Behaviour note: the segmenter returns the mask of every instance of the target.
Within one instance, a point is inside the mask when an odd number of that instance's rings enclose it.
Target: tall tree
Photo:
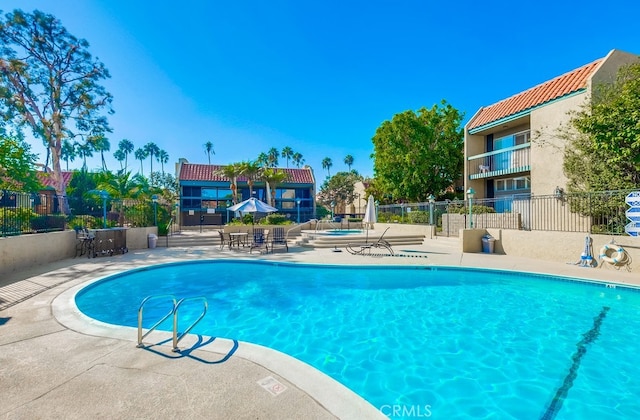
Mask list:
[[[303,157],[304,156],[300,153],[296,152],[293,155],[293,161],[297,168],[301,168],[299,167],[304,164],[305,160]]]
[[[350,155],[345,156],[344,161],[344,163],[348,166],[348,170],[351,171],[351,166],[353,165],[354,161],[354,160],[353,156],[349,154]]]
[[[147,152],[142,148],[137,148],[134,154],[135,158],[135,159],[140,161],[140,174],[144,176],[143,167],[143,162],[147,157]]]
[[[258,156],[256,160],[256,163],[262,167],[267,167],[269,164],[269,159],[268,155],[264,152],[261,152]]]
[[[362,176],[361,176],[355,171],[343,172],[339,172],[324,181],[317,196],[318,201],[327,206],[333,201],[346,211],[346,205],[354,202],[355,193],[354,192],[356,182],[364,180]]]
[[[107,172],[107,167],[106,162],[104,156],[104,152],[110,150],[110,142],[105,136],[101,135],[91,139],[91,143],[94,150],[100,152],[101,158],[102,170]]]
[[[439,194],[461,177],[463,172],[463,130],[461,126],[463,114],[442,100],[442,107],[435,105],[431,109],[422,108],[416,113],[410,110],[394,116],[391,121],[386,121],[377,129],[373,138],[374,150],[374,173],[379,186],[396,200],[425,201],[430,193]]]
[[[279,153],[277,149],[273,147],[267,152],[267,158],[268,166],[273,167],[277,167],[278,165],[278,161]]]
[[[17,10],[5,15],[4,21],[0,23],[0,104],[6,119],[29,126],[36,137],[41,139],[51,155],[53,170],[52,175],[57,196],[61,198],[60,207],[65,214],[70,213],[60,161],[63,140],[81,136],[98,136],[110,131],[106,117],[100,113],[105,109],[110,112],[112,97],[99,82],[109,77],[108,71],[102,63],[93,59],[88,49],[88,42],[71,35],[55,17],[36,10],[32,14]]]
[[[286,166],[288,169],[289,165],[289,160],[293,157],[294,153],[291,147],[287,146],[282,149],[281,156],[282,157],[286,159]]]
[[[26,143],[20,135],[0,133],[0,189],[8,189],[34,192],[38,190],[40,183],[36,176],[35,164],[37,156],[30,151],[30,145]]]
[[[213,144],[211,141],[207,141],[204,145],[205,153],[207,154],[208,160],[208,164],[211,165],[211,154],[214,154],[215,156],[215,152],[213,148]]]
[[[76,145],[77,155],[83,159],[83,164],[82,168],[85,172],[86,171],[88,170],[87,163],[87,157],[92,157],[94,149],[92,145],[88,142],[83,142],[85,143],[76,143]]]
[[[277,186],[287,180],[288,176],[285,171],[274,168],[265,168],[261,173],[261,179],[265,181],[266,185],[266,190],[267,194],[268,204],[274,207],[276,206],[275,199],[275,194]]]
[[[258,176],[261,170],[260,165],[255,162],[249,161],[244,161],[240,163],[240,171],[241,175],[245,177],[247,181],[249,187],[250,197],[254,196],[253,195],[253,189],[254,183]]]
[[[62,144],[61,151],[61,159],[66,162],[66,170],[69,171],[69,161],[73,162],[77,156],[76,149],[73,143],[69,139],[65,139]]]
[[[329,157],[325,157],[322,161],[322,168],[327,170],[328,171],[328,175],[330,178],[330,168],[331,168],[333,164],[331,159]]]
[[[119,149],[114,152],[114,158],[120,162],[121,167],[120,171],[124,172],[123,171],[125,170],[125,166],[124,161],[126,160],[126,156],[123,150],[121,149]]]
[[[568,189],[572,192],[598,191],[637,188],[640,182],[640,62],[620,68],[614,83],[593,86],[594,93],[590,102],[585,104],[583,108],[572,116],[569,126],[561,129],[560,136],[565,138],[567,145],[564,150],[564,171],[568,178]]]
[[[130,140],[126,139],[121,139],[118,145],[119,149],[123,152],[125,158],[124,161],[125,161],[124,168],[126,171],[128,168],[128,155],[133,153],[134,151],[134,146],[132,142]]]
[[[164,176],[164,164],[168,163],[169,159],[169,155],[168,154],[165,150],[161,149],[160,149],[158,153],[158,161],[160,162],[161,166],[162,175]]]
[[[144,150],[147,156],[150,160],[150,172],[152,175],[153,171],[153,166],[154,156],[155,156],[157,160],[157,156],[160,150],[158,146],[154,143],[153,142],[149,142],[144,146]]]
[[[224,176],[230,180],[230,188],[232,191],[233,203],[236,204],[238,203],[237,190],[237,178],[241,175],[242,171],[242,163],[232,163],[232,164],[224,166],[215,172],[218,175]]]

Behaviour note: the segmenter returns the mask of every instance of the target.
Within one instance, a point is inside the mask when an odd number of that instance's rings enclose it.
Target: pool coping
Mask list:
[[[233,356],[247,360],[263,367],[288,381],[304,392],[333,415],[339,418],[373,418],[387,419],[382,413],[365,399],[344,385],[312,366],[298,359],[276,350],[260,345],[232,339],[211,337],[189,334],[180,343],[182,348],[189,348],[202,341],[208,344],[198,347],[199,350],[228,356],[237,343],[237,348],[233,350]],[[51,303],[53,316],[63,326],[76,332],[92,336],[111,338],[131,342],[133,346],[137,345],[137,328],[112,325],[91,318],[83,314],[75,305],[75,296],[81,289],[114,275],[110,274],[81,282],[60,293]],[[171,347],[172,333],[154,330],[151,341]],[[137,266],[135,269],[154,266],[159,264]]]

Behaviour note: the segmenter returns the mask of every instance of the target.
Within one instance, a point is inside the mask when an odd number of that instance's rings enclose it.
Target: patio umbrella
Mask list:
[[[229,211],[245,213],[253,213],[253,217],[252,224],[256,223],[255,222],[255,212],[265,213],[269,213],[278,211],[278,209],[267,204],[253,197],[250,198],[232,206],[228,208]]]
[[[367,229],[366,234],[366,240],[368,240],[368,232],[369,228],[373,229],[374,225],[377,221],[377,217],[375,209],[375,205],[373,195],[369,195],[369,196],[365,210],[365,214],[362,221],[364,226],[365,225]]]
[[[258,212],[265,213],[269,213],[278,211],[278,209],[271,206],[253,197],[232,206],[227,209],[234,212],[238,211],[244,213],[254,213]]]

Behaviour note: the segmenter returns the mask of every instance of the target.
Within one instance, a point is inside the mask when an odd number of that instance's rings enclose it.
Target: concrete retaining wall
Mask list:
[[[0,276],[18,271],[23,269],[74,257],[76,253],[76,233],[73,229],[55,232],[23,235],[0,238]],[[148,248],[147,235],[151,233],[157,234],[157,227],[148,227],[146,228],[128,228],[126,234],[127,248],[131,250]]]
[[[575,263],[580,261],[580,257],[585,248],[586,233],[533,231],[490,229],[462,229],[460,233],[462,252],[482,252],[482,236],[489,232],[496,240],[495,245],[496,253],[562,263]],[[631,258],[630,271],[635,272],[640,272],[640,239],[628,236],[615,236],[615,243],[623,247]],[[612,236],[608,235],[591,235],[593,246],[593,256],[599,260],[598,256],[602,247],[611,242]]]

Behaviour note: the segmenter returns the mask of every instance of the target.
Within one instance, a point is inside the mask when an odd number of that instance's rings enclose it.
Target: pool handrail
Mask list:
[[[140,348],[145,346],[141,341],[153,331],[163,322],[170,316],[175,313],[177,300],[176,300],[175,296],[168,294],[158,295],[148,296],[144,298],[139,307],[138,312],[138,342],[137,347]],[[146,303],[151,300],[159,299],[160,298],[170,298],[173,302],[171,310],[158,321],[144,334],[142,334],[143,308]]]
[[[208,303],[207,299],[203,296],[197,296],[199,297],[182,298],[175,306],[173,320],[173,352],[179,352],[178,344],[181,339],[190,332],[193,328],[205,315],[207,311],[208,307]],[[202,300],[204,305],[203,306],[203,310],[199,317],[183,332],[180,334],[178,334],[178,313],[180,305],[185,302],[191,300]]]

